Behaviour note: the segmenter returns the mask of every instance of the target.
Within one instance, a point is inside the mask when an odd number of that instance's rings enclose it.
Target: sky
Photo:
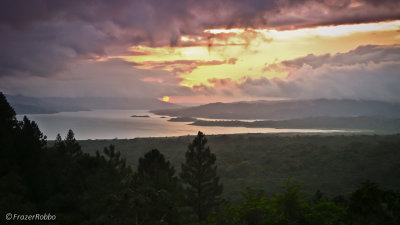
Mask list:
[[[309,99],[321,98],[346,99],[362,99],[400,102],[400,0],[201,0],[68,0],[2,0],[0,6],[0,90],[6,93],[40,97],[114,97],[155,98],[176,103],[189,103],[226,102],[250,100]]]

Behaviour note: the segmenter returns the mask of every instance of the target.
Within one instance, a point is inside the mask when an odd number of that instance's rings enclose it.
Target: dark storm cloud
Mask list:
[[[43,23],[36,25],[34,29],[29,32],[23,32],[23,34],[14,31],[10,28],[5,26],[0,26],[0,30],[2,34],[0,37],[0,45],[1,49],[0,54],[0,75],[28,74],[40,76],[44,76],[51,75],[64,69],[66,64],[74,60],[93,58],[105,54],[105,45],[109,44],[112,39],[109,35],[96,29],[93,27],[85,24],[57,22],[58,23]]]
[[[71,20],[77,20],[89,22],[98,22],[107,20],[111,18],[117,18],[125,8],[132,4],[132,1],[128,0],[115,0],[111,1],[107,0],[67,0],[69,1],[61,0],[37,0],[33,1],[27,0],[2,0],[0,3],[0,23],[8,24],[17,29],[26,29],[34,23],[52,20],[56,18],[61,18]]]
[[[199,33],[203,28],[240,26],[242,27],[267,26],[269,20],[273,18],[281,21],[281,25],[295,25],[306,21],[312,24],[330,24],[332,20],[336,23],[346,23],[359,22],[383,19],[396,19],[400,17],[399,1],[393,0],[363,0],[359,1],[345,0],[250,0],[246,1],[238,0],[206,0],[202,1],[192,0],[116,0],[112,1],[106,0],[37,0],[33,1],[25,0],[2,0],[0,4],[0,23],[5,24],[17,29],[28,29],[33,23],[60,20],[85,22],[100,25],[105,22],[112,22],[124,29],[136,29],[148,34],[168,31],[170,40],[173,44],[177,44],[177,38],[180,34]],[[323,10],[325,16],[320,19],[317,11],[310,15],[305,15],[298,9],[309,8],[314,5]],[[285,14],[292,11],[296,11],[299,18],[292,18]]]
[[[349,23],[353,20],[360,22],[370,19],[364,17],[368,16],[375,20],[380,17],[376,15],[381,9],[385,10],[386,15],[385,19],[397,19],[400,11],[396,7],[400,5],[398,0],[363,0],[359,1],[345,0],[250,0],[246,1],[238,0],[206,0],[202,1],[192,0],[116,0],[112,1],[106,0],[37,0],[33,1],[25,0],[2,0],[0,4],[0,23],[6,24],[16,28],[25,28],[36,22],[43,22],[57,19],[68,20],[77,20],[94,24],[99,22],[110,21],[115,23],[124,28],[140,28],[146,31],[169,29],[175,27],[171,32],[171,36],[181,33],[188,33],[199,32],[198,28],[209,28],[215,26],[229,27],[234,26],[246,26],[250,27],[263,25],[267,25],[269,19],[275,17],[293,10],[314,5],[325,10],[326,19],[347,20],[342,23]],[[357,15],[348,14],[344,19],[337,17],[338,10],[345,13],[357,11]],[[303,15],[298,15],[312,18],[316,24],[320,19],[312,15]],[[329,24],[329,21],[319,22]],[[295,21],[288,19],[288,23]],[[361,17],[360,21],[355,18]]]
[[[298,27],[313,26],[331,24],[341,24],[376,21],[400,18],[400,2],[392,0],[364,0],[356,2],[349,0],[201,0],[84,0],[1,0],[0,5],[0,76],[13,75],[25,75],[50,76],[67,69],[69,65],[80,60],[97,58],[111,54],[123,53],[128,46],[140,44],[155,46],[180,45],[180,35],[203,35],[203,30],[209,28],[252,27],[274,27],[278,29],[292,29]]]

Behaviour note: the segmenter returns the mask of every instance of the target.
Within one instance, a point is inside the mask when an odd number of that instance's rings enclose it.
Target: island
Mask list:
[[[148,115],[132,115],[131,117],[137,118],[135,117],[142,118],[151,117]]]
[[[318,117],[306,118],[283,120],[259,120],[250,122],[237,120],[224,121],[220,120],[209,121],[203,120],[197,120],[188,125],[203,126],[235,127],[258,128],[265,128],[288,129],[328,129],[351,130],[367,130],[393,132],[400,132],[400,118],[375,117],[359,116],[354,117]]]
[[[190,117],[174,117],[176,118],[172,118],[167,121],[171,122],[196,122],[197,120],[196,118]]]

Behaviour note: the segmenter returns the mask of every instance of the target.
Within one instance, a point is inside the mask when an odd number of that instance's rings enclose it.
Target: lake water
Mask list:
[[[46,135],[48,140],[54,140],[58,132],[64,138],[69,128],[74,131],[76,139],[110,139],[117,138],[122,139],[140,137],[160,137],[173,136],[196,135],[199,130],[207,134],[223,134],[246,133],[275,133],[298,132],[302,133],[327,132],[336,132],[333,130],[300,129],[251,128],[231,127],[210,127],[187,125],[191,122],[167,122],[172,117],[161,118],[161,116],[150,113],[146,110],[96,110],[92,111],[64,112],[53,114],[28,114],[28,118],[37,122],[42,132]],[[133,115],[147,115],[150,117],[130,117]],[[21,120],[24,115],[18,115],[17,118]]]

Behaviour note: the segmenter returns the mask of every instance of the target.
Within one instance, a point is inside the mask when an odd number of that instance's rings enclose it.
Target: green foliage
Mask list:
[[[256,190],[248,188],[242,194],[243,199],[238,205],[234,206],[230,204],[225,206],[220,211],[213,214],[207,219],[210,225],[285,225],[314,225],[345,224],[345,216],[346,211],[344,207],[338,206],[331,202],[323,201],[316,203],[305,197],[300,189],[300,185],[287,182],[282,192],[270,197],[262,190]]]
[[[182,189],[178,179],[175,174],[175,169],[171,166],[169,161],[166,161],[163,155],[157,149],[153,149],[144,155],[144,157],[139,159],[139,164],[136,171],[133,176],[132,189],[135,194],[143,197],[136,199],[136,202],[139,206],[136,211],[136,217],[140,224],[156,225],[161,223],[166,224],[181,224],[181,219],[179,213],[179,204],[181,200],[181,196]]]
[[[380,189],[376,183],[369,181],[362,183],[362,186],[351,195],[349,206],[349,211],[351,215],[351,219],[354,224],[363,224],[367,225],[371,224],[382,224],[393,225],[400,224],[400,196],[399,192],[387,191]]]
[[[71,129],[64,141],[58,135],[53,147],[47,148],[46,139],[35,122],[31,121],[26,117],[19,123],[15,118],[15,113],[0,92],[0,131],[1,160],[0,167],[0,212],[3,216],[7,212],[23,214],[50,213],[57,216],[57,224],[129,224],[133,221],[120,221],[119,218],[130,218],[128,211],[116,210],[119,206],[121,201],[116,196],[121,196],[129,185],[124,179],[131,176],[131,170],[126,165],[125,160],[120,158],[120,153],[115,151],[113,145],[105,149],[105,155],[92,156],[83,153]],[[34,221],[29,224],[39,224],[42,222]]]
[[[186,201],[196,215],[199,223],[204,222],[209,213],[218,206],[221,202],[220,196],[223,188],[219,182],[219,178],[217,175],[216,156],[210,152],[210,148],[206,146],[207,140],[202,132],[198,132],[198,134],[193,141],[188,147],[186,154],[186,161],[182,165],[182,170],[180,176],[185,186]]]
[[[317,203],[310,206],[309,210],[305,216],[305,220],[307,221],[307,224],[314,225],[329,225],[334,224],[339,225],[343,225],[347,224],[346,221],[346,209],[342,206],[336,205],[335,203],[326,201],[322,201]]]
[[[223,135],[212,137],[212,142],[216,149],[226,182],[234,180],[236,189],[247,182],[245,178],[266,189],[248,188],[242,192],[242,198],[233,202],[221,201],[222,187],[216,172],[216,155],[210,152],[205,136],[200,131],[188,148],[179,181],[172,165],[159,150],[153,149],[138,160],[137,171],[133,173],[125,157],[110,144],[101,152],[84,153],[81,147],[70,129],[64,141],[59,134],[51,147],[35,122],[26,117],[17,122],[14,111],[0,92],[0,212],[3,216],[8,212],[23,214],[50,213],[57,216],[56,224],[102,224],[106,225],[143,224],[149,225],[164,224],[190,224],[194,222],[190,214],[194,212],[197,216],[197,223],[215,225],[382,225],[400,225],[400,192],[381,189],[375,182],[365,182],[347,198],[342,194],[330,200],[319,190],[310,198],[296,182],[300,179],[308,189],[317,183],[323,183],[321,187],[332,188],[339,179],[352,185],[367,175],[381,180],[387,186],[398,187],[399,135],[385,136],[276,136]],[[191,137],[180,137],[173,139],[152,139],[128,140],[147,146],[156,144],[167,148],[164,152],[171,153],[173,147],[176,155],[168,156],[176,163],[183,161],[182,144]],[[286,177],[290,173],[295,178],[294,182],[287,181],[281,190],[271,192],[274,179]],[[131,153],[142,154],[140,150],[128,145]],[[42,224],[39,220],[28,224]],[[254,181],[255,176],[264,182]],[[98,142],[104,147],[108,142]]]
[[[166,187],[171,188],[172,191],[177,187],[178,181],[177,177],[175,175],[175,169],[171,166],[169,161],[166,161],[164,155],[157,150],[158,149],[153,149],[144,155],[144,157],[139,159],[139,164],[136,172],[134,175],[134,181],[139,184],[142,185],[154,187],[155,189],[159,190]]]
[[[398,189],[400,185],[400,172],[399,168],[400,154],[400,134],[393,135],[353,134],[329,134],[245,134],[223,135],[207,135],[208,144],[217,158],[218,174],[224,186],[223,198],[229,198],[234,202],[240,201],[240,193],[244,187],[261,188],[269,195],[279,192],[287,177],[292,177],[292,182],[303,183],[303,188],[306,192],[313,193],[318,189],[323,191],[326,198],[332,198],[339,195],[348,196],[357,188],[359,184],[367,179],[371,179],[380,184],[383,189]],[[79,141],[84,151],[94,154],[96,149],[112,144],[126,157],[128,164],[137,166],[137,159],[150,149],[156,148],[161,149],[166,158],[179,170],[181,163],[185,161],[185,153],[188,143],[192,142],[194,136],[180,136],[182,137],[154,138],[144,138],[112,140],[95,140]]]
[[[285,224],[304,224],[305,220],[304,216],[307,212],[309,207],[306,200],[301,192],[300,185],[296,184],[292,184],[288,181],[284,187],[284,192],[277,194],[272,200],[272,202],[275,207],[277,211],[278,218]]]

